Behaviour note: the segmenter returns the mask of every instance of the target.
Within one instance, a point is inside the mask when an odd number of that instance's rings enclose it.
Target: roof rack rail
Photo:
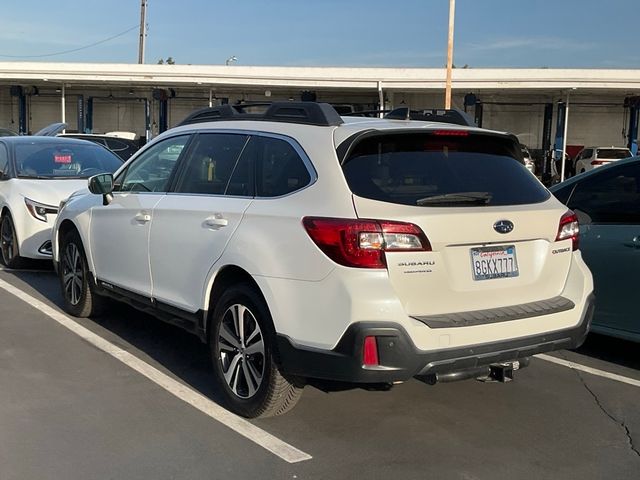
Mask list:
[[[219,121],[240,120],[270,121],[322,126],[337,126],[343,123],[342,119],[332,106],[326,103],[304,102],[275,102],[271,103],[248,103],[232,105],[227,104],[198,110],[187,116],[178,126],[207,122]]]
[[[406,106],[393,109],[383,117],[387,119],[404,120],[414,120],[449,123],[454,124],[473,127],[477,126],[473,118],[463,111],[458,109],[429,109],[413,110]]]
[[[387,109],[385,110],[366,110],[356,111],[349,113],[343,115],[352,117],[354,116],[359,117],[364,117],[379,118],[380,113],[381,114],[386,114],[392,111]]]

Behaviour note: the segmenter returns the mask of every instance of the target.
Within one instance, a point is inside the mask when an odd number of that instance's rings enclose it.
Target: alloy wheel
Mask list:
[[[245,399],[253,397],[262,383],[265,372],[265,347],[263,334],[255,317],[249,308],[240,304],[233,304],[225,312],[218,332],[219,358],[224,378],[231,391],[238,397]]]
[[[0,226],[0,231],[1,251],[4,263],[7,265],[11,262],[14,257],[15,253],[14,234],[13,227],[9,217],[4,217]]]
[[[79,303],[82,296],[84,275],[82,259],[79,249],[75,243],[70,243],[66,246],[62,260],[62,269],[63,287],[65,296],[70,303],[75,306]]]

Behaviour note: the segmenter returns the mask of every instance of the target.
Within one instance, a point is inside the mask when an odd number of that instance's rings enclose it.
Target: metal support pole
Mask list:
[[[141,11],[140,22],[139,45],[138,60],[138,64],[143,64],[144,62],[145,51],[146,37],[146,18],[147,0],[141,0]]]
[[[27,116],[27,107],[26,96],[22,91],[18,97],[19,119],[19,134],[24,135],[28,135]]]
[[[85,118],[84,95],[78,95],[77,100],[77,131],[83,134],[85,130],[84,123]]]
[[[567,92],[567,97],[565,106],[564,123],[563,141],[562,152],[561,175],[560,182],[564,181],[565,177],[566,163],[565,156],[566,158],[567,134],[568,129],[569,111],[569,100],[570,92]]]
[[[449,22],[448,37],[447,60],[446,82],[445,95],[445,108],[450,110],[451,106],[452,70],[453,62],[453,51],[454,29],[455,5],[455,0],[449,0]]]
[[[62,123],[66,123],[66,98],[65,85],[63,82],[61,90],[61,121]],[[62,133],[66,133],[65,132],[66,129],[63,129]]]
[[[168,98],[164,98],[159,101],[158,114],[159,118],[158,127],[158,133],[162,133],[168,129]]]
[[[93,114],[94,98],[90,96],[87,100],[86,114],[85,129],[85,133],[93,133]]]
[[[210,109],[213,105],[213,89],[210,89],[209,92],[209,107]]]
[[[551,133],[552,129],[553,109],[553,103],[547,103],[544,109],[543,126],[542,139],[542,143],[541,147],[545,153],[549,151],[551,147]]]
[[[151,108],[149,99],[145,97],[145,104],[144,102],[145,112],[145,143],[149,142],[152,138],[151,125]]]
[[[629,115],[628,138],[627,147],[629,148],[633,155],[636,155],[638,151],[638,123],[639,118],[640,106],[637,102],[633,101],[629,107]]]
[[[382,83],[383,82],[379,81],[377,82],[379,101],[379,111],[380,109],[379,117],[383,119],[384,113],[381,111],[384,110],[384,95],[382,87]]]
[[[476,124],[479,128],[482,128],[483,122],[483,104],[481,101],[477,101],[475,105],[474,120]]]

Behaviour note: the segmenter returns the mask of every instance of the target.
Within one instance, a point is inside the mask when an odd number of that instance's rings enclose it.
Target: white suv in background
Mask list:
[[[419,376],[429,382],[473,377],[502,376],[526,364],[532,354],[581,345],[588,330],[592,312],[592,278],[579,252],[577,217],[551,195],[525,168],[517,139],[510,135],[464,126],[400,120],[340,117],[328,104],[277,102],[261,113],[251,113],[250,106],[225,106],[199,111],[146,146],[115,174],[92,177],[89,193],[71,196],[57,218],[53,250],[68,313],[88,317],[104,307],[104,296],[120,299],[191,331],[209,344],[218,385],[232,411],[248,417],[282,414],[295,404],[308,377],[360,384],[389,385]]]
[[[576,174],[586,172],[603,165],[606,165],[615,161],[633,156],[630,150],[626,148],[609,146],[611,147],[586,147],[577,154],[574,161],[574,170]]]

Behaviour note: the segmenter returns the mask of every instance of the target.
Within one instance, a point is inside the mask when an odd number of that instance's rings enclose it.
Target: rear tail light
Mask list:
[[[350,267],[365,268],[386,268],[385,252],[392,251],[431,251],[431,246],[426,236],[418,226],[410,223],[381,220],[368,220],[314,217],[305,217],[302,222],[307,232],[316,245],[330,258],[338,264]]]
[[[379,366],[379,361],[378,352],[376,338],[375,336],[368,336],[364,338],[363,353],[363,366]]]
[[[574,251],[579,248],[579,224],[577,216],[573,211],[569,210],[561,217],[556,241],[560,241],[570,239],[572,240],[572,250]]]
[[[450,136],[465,137],[469,136],[469,132],[465,130],[436,130],[432,133],[437,136]]]
[[[605,160],[593,160],[589,163],[593,166],[597,166],[604,165],[609,163],[609,161]]]

